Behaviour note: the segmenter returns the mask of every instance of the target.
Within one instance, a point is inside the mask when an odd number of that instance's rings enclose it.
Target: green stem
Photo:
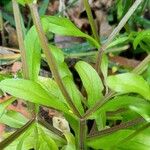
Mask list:
[[[87,111],[83,116],[82,118],[86,120],[87,118],[88,120],[88,118],[91,114],[95,112],[110,100],[110,98],[114,96],[115,94],[115,92],[111,92],[113,91],[110,92],[102,99],[97,102],[96,101],[96,105],[95,103],[94,106],[87,110]]]
[[[16,0],[12,0],[14,15],[16,27],[18,39],[19,46],[21,57],[22,64],[23,76],[25,79],[29,79],[29,74],[28,65],[26,53],[24,42],[24,37],[23,39],[24,35],[22,29],[22,25],[23,23],[21,19],[21,16],[18,3],[17,4]],[[35,115],[35,111],[34,113],[35,108],[35,104],[28,102],[28,108],[34,118]]]
[[[3,149],[9,145],[10,144],[21,135],[32,125],[35,120],[35,118],[32,119],[28,122],[22,127],[8,137],[4,140],[1,142],[0,143],[0,148]]]
[[[143,0],[136,0],[129,10],[119,23],[118,25],[109,36],[107,42],[106,40],[106,44],[105,42],[99,50],[98,55],[98,57],[97,58],[95,67],[98,73],[100,72],[100,66],[102,58],[102,55],[104,51],[105,51],[107,47],[114,39],[120,31],[124,26],[128,20],[137,8],[141,3]]]
[[[133,120],[126,122],[122,123],[119,125],[117,125],[113,127],[100,131],[98,131],[89,135],[88,138],[88,140],[98,137],[101,137],[106,135],[111,134],[117,131],[128,128],[141,123],[146,121],[141,117],[140,117],[138,118],[137,118]]]
[[[12,0],[14,15],[16,26],[17,33],[19,46],[20,51],[21,55],[22,65],[23,75],[25,79],[28,79],[29,78],[28,67],[26,59],[26,53],[24,43],[22,28],[21,24],[20,13],[18,3],[17,4],[16,0]]]
[[[42,26],[40,22],[39,13],[38,15],[37,5],[35,4],[31,4],[29,5],[33,21],[37,31],[43,51],[44,52],[47,59],[48,65],[49,65],[55,80],[57,83],[62,93],[70,107],[75,114],[79,117],[81,117],[81,116],[74,104],[63,83],[59,74],[56,62],[54,56],[52,54],[51,50],[49,48],[47,40],[43,30]]]
[[[92,13],[88,0],[83,0],[86,11],[90,25],[93,33],[93,35],[96,41],[100,44],[100,39],[98,35],[98,32],[96,30],[96,26],[93,18]]]
[[[134,68],[132,72],[138,74],[142,72],[140,71],[145,71],[142,69],[146,67],[145,66],[150,62],[150,54],[138,65],[135,69]]]
[[[87,129],[86,124],[86,120],[84,120],[80,119],[80,131],[79,135],[80,133],[79,138],[78,145],[79,143],[78,148],[80,150],[86,150],[86,137]]]

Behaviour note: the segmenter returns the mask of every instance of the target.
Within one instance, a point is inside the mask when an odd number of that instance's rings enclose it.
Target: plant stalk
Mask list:
[[[87,129],[86,124],[86,120],[80,119],[80,131],[79,135],[80,133],[79,138],[78,145],[79,143],[78,148],[80,150],[86,150],[86,139]]]
[[[88,0],[83,0],[86,11],[90,25],[93,33],[93,35],[96,41],[100,44],[100,39],[98,35],[98,32],[96,30],[96,26],[93,18],[92,13]]]
[[[137,118],[133,120],[126,122],[120,124],[110,128],[100,131],[98,131],[89,135],[88,134],[88,139],[99,137],[105,136],[106,135],[111,134],[117,131],[128,128],[141,123],[145,122],[145,121],[142,117],[138,117],[140,118]]]
[[[94,106],[87,110],[87,112],[83,115],[82,119],[86,119],[84,120],[88,119],[88,118],[91,114],[95,112],[110,100],[110,98],[112,98],[115,94],[115,92],[111,92],[113,91],[110,92],[102,99],[98,101],[94,104]]]
[[[12,0],[13,8],[14,15],[16,27],[18,39],[19,47],[21,55],[22,67],[23,72],[23,76],[26,80],[27,79],[29,78],[28,67],[26,59],[26,54],[24,42],[23,36],[24,37],[23,35],[21,23],[20,14],[18,3],[17,4],[16,0]]]
[[[120,31],[124,26],[128,20],[137,8],[141,3],[143,0],[136,0],[132,6],[131,7],[126,14],[119,23],[118,25],[109,36],[107,41],[105,41],[107,42],[103,44],[99,50],[95,66],[95,68],[99,74],[100,71],[100,66],[102,58],[102,55],[104,51],[105,51],[107,47],[114,39]]]
[[[40,22],[40,18],[38,13],[37,6],[36,4],[29,4],[29,7],[31,12],[32,18],[38,34],[43,52],[44,52],[47,59],[48,65],[49,65],[55,80],[57,83],[62,93],[70,107],[75,114],[80,118],[81,116],[79,112],[72,101],[72,100],[65,87],[63,83],[59,74],[56,62],[54,56],[52,54],[50,49],[49,48],[46,36],[45,36],[42,26]]]
[[[132,70],[132,72],[137,74],[141,73],[141,69],[143,72],[143,68],[145,68],[145,67],[150,61],[150,53],[137,67]]]
[[[1,142],[0,143],[0,148],[3,149],[9,145],[10,144],[21,135],[34,123],[35,119],[34,117],[33,119],[32,119],[29,121],[22,127],[8,137],[4,140]]]

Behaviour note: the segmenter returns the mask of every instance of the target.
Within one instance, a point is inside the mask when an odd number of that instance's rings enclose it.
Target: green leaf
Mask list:
[[[88,63],[81,61],[80,61],[76,63],[75,68],[79,74],[83,84],[86,90],[88,98],[88,105],[89,107],[93,106],[96,102],[97,101],[101,99],[103,95],[102,94],[103,89],[103,85],[101,80],[95,69],[90,65]]]
[[[118,96],[114,98],[109,101],[100,108],[102,109],[100,109],[93,114],[94,115],[96,113],[101,113],[109,111],[115,111],[121,108],[125,108],[138,107],[141,111],[145,112],[143,114],[139,113],[140,115],[146,119],[148,119],[149,116],[150,118],[149,113],[148,109],[150,108],[150,102],[141,98],[130,96]],[[143,107],[142,109],[141,107],[140,109],[140,105],[144,105]],[[146,110],[142,110],[144,109],[144,106],[146,106],[145,109]]]
[[[60,75],[62,79],[66,77],[66,76],[70,76],[68,77],[72,78],[72,74],[69,69],[67,65],[64,61],[64,56],[62,50],[53,45],[49,45],[49,47],[53,55],[54,56],[57,63],[58,70]]]
[[[33,131],[34,127],[34,125],[33,125],[29,127],[24,134],[19,137],[16,141],[19,143],[17,144],[16,145],[16,150],[23,150],[30,149],[34,148],[35,142],[37,139],[35,138],[38,138],[33,136],[34,132],[33,133],[34,129]]]
[[[57,64],[60,64],[64,62],[64,55],[61,49],[53,45],[50,45],[49,43],[49,47],[51,51],[57,62]]]
[[[150,142],[150,131],[148,127],[146,130],[140,133],[131,139],[131,140],[123,142],[119,142],[121,141],[125,138],[132,134],[135,131],[133,130],[121,130],[111,134],[108,134],[105,136],[100,137],[92,138],[87,141],[87,145],[95,149],[112,150],[149,150],[150,145],[149,140]]]
[[[16,150],[27,150],[32,149],[35,147],[33,146],[35,142],[35,137],[33,137],[33,133],[32,128],[34,127],[32,123],[30,126],[29,125],[25,132],[16,139],[5,148],[5,150],[13,150],[11,149]]]
[[[123,143],[122,142],[119,144],[115,144],[119,146],[114,150],[149,150],[150,146],[150,141],[149,143],[150,139],[150,128],[148,128],[146,129],[138,134],[138,135],[135,136],[131,139]]]
[[[111,147],[114,146],[115,143],[117,143],[122,140],[134,131],[132,130],[122,130],[115,132],[116,133],[109,134],[105,136],[100,137],[92,138],[88,140],[86,141],[88,142],[86,142],[88,146],[94,149],[97,149],[110,150]]]
[[[38,36],[34,25],[28,32],[26,36],[25,37],[25,42],[24,40],[25,45],[26,53],[28,68],[29,75],[29,79],[33,80],[37,80],[40,68],[41,52],[41,48]]]
[[[13,111],[7,111],[5,114],[4,113],[0,119],[0,123],[2,123],[14,128],[19,128],[23,126],[23,125],[27,123],[28,119],[27,119],[21,114],[17,112]]]
[[[30,3],[38,1],[36,0],[17,0],[17,2],[24,6],[26,5],[24,4],[29,4]]]
[[[90,36],[82,32],[68,19],[63,17],[51,16],[44,16],[43,18],[42,16],[41,22],[42,20],[43,27],[45,32],[49,31],[59,35],[72,36],[79,37],[83,37],[89,40],[90,41],[98,48],[100,47],[99,43]]]
[[[12,102],[16,100],[16,98],[12,97],[7,100],[1,103],[0,104],[0,118],[1,118],[5,111],[7,106],[9,106]]]
[[[134,105],[129,106],[130,109],[136,112],[142,116],[147,122],[150,122],[150,103],[145,101],[143,104],[142,102],[137,104],[138,103],[132,104]]]
[[[42,129],[43,128],[38,127],[38,139],[37,146],[38,150],[46,150],[47,149],[58,150],[58,148],[56,144],[52,138],[46,135]]]
[[[65,103],[65,99],[60,90],[57,84],[53,79],[39,76],[39,80],[38,80],[41,86],[46,90],[47,90],[48,93],[50,93],[56,97],[56,98]]]
[[[122,74],[109,76],[107,79],[107,84],[111,90],[112,89],[114,91],[121,93],[137,93],[141,95],[146,99],[150,100],[150,88],[148,84],[143,78],[142,76],[132,73],[124,73]]]
[[[123,43],[126,43],[129,39],[129,37],[127,36],[122,36],[124,37],[119,37],[117,38],[113,41],[107,46],[107,50],[108,48],[112,48],[116,46],[123,45],[125,44]]]
[[[149,44],[150,36],[150,30],[145,30],[140,32],[139,32],[133,42],[134,49],[136,49],[138,45],[141,41],[145,41],[146,39],[146,43]],[[148,49],[147,48],[147,50],[148,50]]]
[[[62,148],[62,150],[76,150],[75,143],[75,138],[72,134],[68,132],[69,133],[64,133],[65,136],[67,140],[67,145]]]
[[[81,102],[82,102],[83,97],[80,92],[77,88],[73,81],[70,77],[67,77],[63,78],[63,80],[64,84],[67,89],[68,92],[70,96],[73,101],[73,102],[80,113],[82,116],[84,112],[84,111],[83,107]]]
[[[33,81],[21,79],[7,79],[0,82],[0,88],[6,92],[7,92],[12,95],[16,97],[21,98],[28,101],[42,105],[48,106],[63,111],[67,113],[68,112],[68,108],[65,103],[64,103],[55,97],[55,96],[43,89],[41,85]]]

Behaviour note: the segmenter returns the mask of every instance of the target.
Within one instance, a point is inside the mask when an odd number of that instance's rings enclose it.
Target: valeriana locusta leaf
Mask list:
[[[150,100],[150,88],[148,82],[145,81],[147,80],[144,80],[142,76],[132,73],[124,73],[122,74],[109,76],[107,79],[107,83],[108,87],[114,91],[121,93],[137,93],[141,95],[146,99]]]
[[[116,97],[112,99],[107,103],[102,106],[101,109],[100,109],[93,114],[93,115],[99,113],[101,113],[109,111],[115,111],[121,108],[129,108],[133,106],[134,107],[139,107],[140,109],[140,104],[145,105],[147,105],[145,109],[146,109],[145,112],[146,116],[148,116],[148,113],[146,113],[148,109],[150,106],[150,102],[141,98],[132,96],[116,96]],[[92,118],[92,117],[93,116],[89,117]],[[141,115],[140,112],[139,114]],[[145,116],[144,113],[143,115]],[[143,109],[142,107],[141,109]],[[134,110],[133,108],[132,110]]]
[[[47,92],[41,85],[33,81],[21,79],[7,79],[0,82],[0,88],[4,91],[16,97],[21,98],[28,101],[38,104],[48,106],[56,109],[61,110],[65,112],[68,112],[68,108],[65,103],[64,103],[58,99],[53,95],[52,94]]]
[[[45,133],[39,125],[38,128],[38,136],[37,149],[40,150],[44,150],[49,149],[54,150],[58,150],[58,148],[54,140],[46,134]]]
[[[146,30],[139,32],[133,42],[134,49],[136,49],[139,43],[143,41],[146,41],[147,45],[148,44],[150,43],[148,42],[150,39],[150,30]]]
[[[65,100],[64,97],[61,92],[57,84],[53,79],[45,77],[39,76],[38,80],[41,86],[50,93],[59,99],[59,100],[64,102],[65,104]]]
[[[150,122],[150,105],[149,101],[145,101],[145,102],[136,103],[132,105],[129,106],[130,109],[136,112],[142,116],[147,122]]]
[[[150,144],[150,129],[148,128],[143,131],[138,133],[137,135],[126,141],[121,142],[123,140],[132,134],[134,134],[136,131],[132,129],[128,130],[127,129],[118,131],[111,134],[107,134],[106,136],[98,137],[90,139],[87,141],[87,145],[91,147],[96,149],[111,150],[149,150]]]
[[[84,87],[87,93],[88,99],[88,106],[90,107],[94,105],[96,101],[100,100],[102,97],[103,85],[101,80],[95,69],[90,65],[88,63],[81,61],[80,61],[76,63],[75,68],[79,74],[80,77],[82,81]]]
[[[72,74],[69,69],[67,65],[64,61],[64,56],[62,51],[60,51],[62,50],[53,45],[49,45],[49,47],[53,55],[54,56],[57,63],[58,70],[60,75],[62,79],[66,77],[67,76],[68,76],[73,79],[72,76]]]
[[[17,2],[24,6],[26,4],[32,3],[34,1],[35,3],[35,0],[17,0]],[[36,1],[37,1],[38,0],[36,0]]]
[[[25,42],[24,40],[25,45],[26,53],[27,62],[29,75],[29,79],[33,80],[37,80],[40,68],[41,53],[41,49],[38,36],[37,37],[37,33],[35,27],[36,26],[32,26],[31,29],[30,29],[25,37]]]
[[[41,20],[42,22],[43,27],[46,33],[47,32],[49,31],[59,35],[70,36],[81,37],[85,38],[90,41],[98,48],[100,47],[99,43],[94,39],[90,36],[86,34],[81,31],[68,19],[63,17],[53,16],[44,16],[44,18],[43,16]]]
[[[66,77],[64,78],[63,79],[64,85],[65,85],[71,98],[72,98],[74,104],[80,113],[81,114],[85,113],[84,112],[83,106],[82,105],[82,101],[83,97],[73,81],[70,77]]]
[[[4,114],[2,116],[0,119],[0,123],[2,123],[14,128],[19,128],[23,126],[23,125],[27,123],[28,119],[24,117],[21,113],[13,111],[7,110],[8,111]]]
[[[115,143],[117,143],[122,140],[134,131],[135,130],[121,130],[112,134],[107,134],[107,135],[102,137],[98,137],[91,139],[87,140],[87,145],[92,148],[95,149],[96,149],[110,150],[111,146],[114,146]]]
[[[12,102],[16,100],[16,98],[14,97],[12,97],[10,98],[5,101],[1,103],[0,104],[0,119],[1,117],[5,111],[7,106],[9,106]]]

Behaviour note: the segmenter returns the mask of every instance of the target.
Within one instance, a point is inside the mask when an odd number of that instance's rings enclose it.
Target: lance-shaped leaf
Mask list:
[[[147,30],[139,32],[134,40],[133,45],[135,50],[137,48],[138,44],[139,44],[143,41],[146,42],[144,43],[149,45],[150,35],[150,30]],[[148,52],[148,49],[147,50]]]
[[[38,36],[37,37],[37,33],[34,25],[28,32],[26,36],[25,37],[25,42],[24,40],[25,45],[26,53],[27,62],[29,75],[29,79],[33,80],[37,80],[40,68],[41,53],[41,49]]]
[[[142,76],[132,73],[124,73],[122,74],[109,76],[107,79],[107,84],[111,90],[112,89],[114,91],[121,93],[137,93],[141,95],[146,99],[150,100],[150,88],[148,84],[149,83],[145,81]]]
[[[68,108],[64,102],[58,100],[55,96],[43,89],[41,85],[33,81],[21,79],[7,79],[0,82],[0,88],[4,91],[16,97],[21,98],[28,101],[39,104],[55,108],[56,109],[66,112],[68,112]]]
[[[6,107],[10,105],[12,102],[16,100],[16,98],[12,97],[7,100],[1,103],[0,104],[0,119],[1,117],[4,113],[6,109]]]
[[[78,37],[82,37],[88,39],[90,41],[98,48],[100,47],[99,43],[90,36],[86,34],[81,31],[68,19],[63,17],[51,16],[44,16],[44,18],[43,16],[41,20],[42,22],[43,27],[45,31],[45,32],[49,31],[59,35],[72,36]]]
[[[28,119],[23,116],[23,115],[18,112],[8,110],[5,114],[4,113],[0,119],[0,123],[2,123],[14,128],[19,128],[23,126],[23,125],[27,123]]]
[[[83,84],[88,96],[88,106],[90,107],[94,105],[96,101],[100,100],[102,97],[103,85],[101,80],[95,69],[90,65],[88,63],[81,61],[80,61],[76,63],[75,68],[79,74]]]
[[[146,120],[149,121],[150,116],[149,112],[150,108],[150,102],[141,98],[132,96],[118,96],[114,98],[109,101],[100,108],[102,109],[100,109],[93,114],[94,117],[95,114],[100,113],[101,113],[109,111],[115,111],[121,108],[129,108],[138,113]],[[92,117],[92,116],[90,117],[91,119]]]
[[[99,149],[108,150],[112,147],[110,146],[114,146],[115,143],[117,143],[125,138],[135,130],[122,130],[111,134],[109,134],[108,135],[101,137],[92,138],[88,140],[87,141],[87,145],[92,148],[95,149]]]
[[[147,122],[150,122],[150,104],[147,100],[147,102],[145,101],[144,103],[140,102],[141,103],[136,103],[128,107],[130,108],[130,109],[136,112],[142,116]]]
[[[45,133],[42,129],[43,128],[38,127],[38,135],[37,146],[36,146],[38,150],[44,150],[49,149],[54,150],[58,150],[58,148],[54,140],[46,134]]]
[[[81,114],[83,115],[84,111],[83,107],[81,102],[82,102],[83,97],[73,81],[70,77],[66,77],[64,78],[63,79],[64,85],[65,85],[69,94],[72,99],[74,104],[80,113]]]
[[[35,0],[17,0],[17,2],[24,6],[26,4],[32,3],[34,1],[35,3]],[[36,0],[36,1],[37,1],[38,0]]]
[[[42,77],[40,76],[38,80],[38,81],[43,88],[56,97],[58,98],[56,99],[60,99],[59,100],[64,102],[65,104],[65,99],[60,90],[57,84],[54,80],[50,78]]]
[[[87,145],[95,149],[112,150],[149,150],[150,144],[150,129],[148,128],[141,132],[140,132],[127,141],[121,142],[123,140],[132,134],[134,134],[135,130],[131,129],[122,130],[115,132],[111,134],[108,134],[104,136],[100,137],[92,138],[87,141]]]

